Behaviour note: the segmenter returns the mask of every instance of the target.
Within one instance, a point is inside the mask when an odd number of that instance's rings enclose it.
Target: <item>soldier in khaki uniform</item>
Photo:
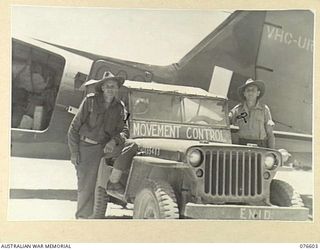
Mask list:
[[[240,97],[243,102],[235,106],[229,113],[230,123],[234,125],[239,126],[239,144],[244,145],[249,143],[256,144],[261,147],[275,148],[275,138],[273,132],[274,123],[272,120],[271,112],[267,105],[262,104],[259,100],[265,92],[265,85],[263,81],[249,79],[246,83],[239,87],[238,92]]]
[[[111,152],[117,147],[122,148],[115,162],[115,166],[123,166],[127,167],[136,153],[137,148],[136,144],[125,141],[129,136],[129,131],[124,116],[125,108],[121,101],[117,98],[119,87],[124,83],[124,79],[120,77],[116,77],[109,72],[107,76],[100,80],[90,80],[85,84],[96,84],[96,94],[88,94],[81,104],[78,112],[71,123],[68,133],[68,142],[71,153],[71,161],[76,167],[78,182],[78,199],[76,215],[76,219],[88,219],[93,214],[94,196],[95,187],[99,165],[101,158],[105,152]]]

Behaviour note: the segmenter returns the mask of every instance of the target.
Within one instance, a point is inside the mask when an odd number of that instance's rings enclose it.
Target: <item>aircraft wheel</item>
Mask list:
[[[172,188],[168,183],[158,181],[148,180],[146,184],[137,195],[134,201],[134,205],[133,218],[136,219],[179,219],[179,211],[177,203],[176,197]]]
[[[274,179],[271,183],[270,192],[270,202],[274,205],[276,205],[282,207],[302,207],[305,205],[304,204],[299,194],[294,189],[291,185],[281,180]]]

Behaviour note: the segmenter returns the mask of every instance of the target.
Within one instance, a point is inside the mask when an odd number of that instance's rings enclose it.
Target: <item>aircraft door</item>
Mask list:
[[[62,57],[34,46],[25,44],[16,40],[13,40],[12,57],[12,112],[11,127],[15,129],[22,129],[34,131],[43,131],[47,129],[52,116],[58,91],[60,84],[65,63],[65,59]]]

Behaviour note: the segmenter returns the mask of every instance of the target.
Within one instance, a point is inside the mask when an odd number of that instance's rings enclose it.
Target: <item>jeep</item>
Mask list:
[[[126,81],[124,85],[125,93],[122,97],[130,114],[128,121],[130,129],[130,137],[138,145],[139,150],[128,169],[122,176],[121,182],[125,187],[125,192],[121,194],[106,190],[108,179],[113,167],[106,160],[102,159],[98,174],[95,198],[94,218],[104,218],[108,201],[119,203],[133,203],[133,219],[175,219],[182,218],[238,220],[308,220],[308,209],[304,207],[302,200],[297,192],[288,183],[273,178],[283,163],[282,151],[250,145],[238,145],[232,144],[232,138],[228,115],[227,99],[213,94],[201,89],[149,82]]]

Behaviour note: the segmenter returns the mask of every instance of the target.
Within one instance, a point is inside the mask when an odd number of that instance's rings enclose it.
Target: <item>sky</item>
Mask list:
[[[47,7],[20,6],[12,6],[12,34],[23,35],[94,53],[126,60],[159,65],[167,65],[178,61],[205,37],[215,29],[223,20],[230,15],[230,12],[216,11],[186,10],[129,9],[83,8]]]

